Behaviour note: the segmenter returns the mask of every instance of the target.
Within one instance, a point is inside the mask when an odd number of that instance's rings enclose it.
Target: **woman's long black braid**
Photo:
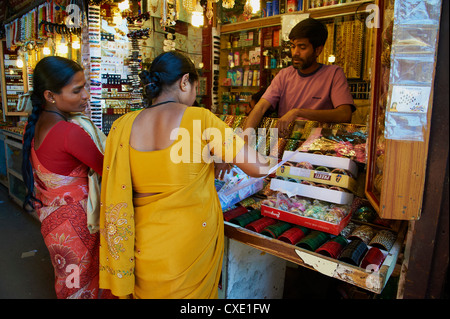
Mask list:
[[[35,127],[43,108],[41,99],[33,93],[31,96],[32,107],[32,112],[28,118],[28,121],[25,130],[23,140],[23,153],[22,170],[22,174],[27,191],[23,205],[24,210],[29,210],[29,206],[34,209],[36,204],[42,205],[42,202],[34,196],[34,179],[32,167],[30,159],[31,153],[31,142],[34,137],[35,133]]]

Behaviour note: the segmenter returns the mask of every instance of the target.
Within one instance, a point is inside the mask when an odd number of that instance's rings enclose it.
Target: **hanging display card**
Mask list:
[[[406,86],[402,86],[394,85],[392,88],[392,96],[390,101],[389,110],[391,112],[405,112],[422,113],[426,113],[428,109],[429,100],[431,91],[431,87]]]
[[[427,128],[427,113],[431,99],[436,55],[437,36],[439,27],[441,0],[406,0],[395,2],[394,15],[393,42],[391,52],[391,68],[389,93],[385,121],[385,138],[395,140],[424,141],[424,134]]]

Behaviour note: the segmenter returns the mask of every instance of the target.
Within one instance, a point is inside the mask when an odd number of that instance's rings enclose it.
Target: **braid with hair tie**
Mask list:
[[[24,134],[23,141],[23,158],[30,158],[31,152],[31,141],[33,140],[35,133],[35,127],[40,115],[42,111],[42,102],[40,98],[33,93],[31,96],[31,100],[33,108],[31,113],[28,119]],[[31,206],[34,209],[37,202],[41,207],[43,203],[34,196],[34,191],[33,187],[34,183],[34,179],[31,162],[30,160],[22,160],[22,173],[24,180],[25,185],[27,185],[27,193],[23,204],[23,208],[27,211],[27,205]]]

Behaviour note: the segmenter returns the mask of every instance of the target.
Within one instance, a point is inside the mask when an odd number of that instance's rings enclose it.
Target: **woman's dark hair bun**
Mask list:
[[[159,95],[165,87],[171,86],[185,74],[189,74],[189,81],[193,83],[198,80],[198,74],[193,63],[188,57],[181,53],[174,51],[169,51],[171,52],[162,53],[154,59],[149,69],[144,71],[139,74],[143,87],[143,96],[146,101],[146,104],[150,105],[151,101]]]

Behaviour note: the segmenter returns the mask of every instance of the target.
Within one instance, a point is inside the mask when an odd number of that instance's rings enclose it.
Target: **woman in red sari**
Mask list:
[[[89,134],[82,128],[70,120],[72,112],[83,112],[88,104],[89,95],[85,88],[86,83],[82,67],[73,61],[55,56],[45,58],[38,62],[33,74],[32,113],[29,117],[24,136],[22,173],[28,190],[23,207],[33,207],[41,220],[41,231],[55,270],[55,287],[57,298],[93,298],[110,297],[109,293],[99,291],[99,233],[92,228],[88,228],[87,218],[88,184],[88,173],[90,169],[101,175],[102,171],[103,155]]]

